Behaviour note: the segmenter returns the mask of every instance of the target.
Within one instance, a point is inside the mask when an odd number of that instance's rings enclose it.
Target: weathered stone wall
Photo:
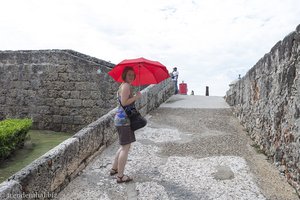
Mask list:
[[[46,196],[53,197],[67,185],[71,181],[76,177],[78,173],[84,169],[91,160],[116,139],[117,135],[115,125],[114,127],[113,119],[117,109],[116,108],[76,133],[73,137],[66,140],[62,143],[45,154],[1,184],[0,185],[0,199],[11,199],[12,196],[22,196],[24,200],[29,196],[40,195],[39,199],[46,199]],[[171,79],[168,79],[157,85],[151,85],[142,91],[142,98],[136,103],[142,114],[146,114],[157,107],[163,102],[173,95],[174,91],[174,86]]]
[[[118,85],[107,73],[114,65],[108,62],[95,58],[70,50],[38,50],[36,51],[0,51],[0,119],[7,118],[19,118],[28,117],[33,119],[33,128],[38,129],[47,129],[56,131],[73,132],[77,131],[86,125],[97,119],[116,106],[115,97]],[[99,68],[103,73],[96,74]]]
[[[277,43],[264,57],[259,60],[256,64],[243,78],[232,85],[226,96],[226,100],[234,109],[234,111],[250,135],[274,162],[292,185],[300,192],[300,175],[300,93],[300,24],[296,30]]]

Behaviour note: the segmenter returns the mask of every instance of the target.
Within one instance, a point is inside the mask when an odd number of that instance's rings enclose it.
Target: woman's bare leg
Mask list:
[[[124,171],[128,156],[128,155],[130,148],[131,144],[126,144],[128,145],[123,145],[121,146],[119,154],[117,163],[118,165],[117,164],[118,168],[117,166],[118,172],[118,176],[121,177],[124,175]]]
[[[122,147],[120,147],[116,153],[112,167],[112,169],[117,170],[118,170],[118,163],[119,155],[122,149]]]

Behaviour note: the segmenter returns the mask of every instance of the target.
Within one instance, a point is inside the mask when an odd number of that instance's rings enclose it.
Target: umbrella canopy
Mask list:
[[[135,59],[128,59],[124,60],[118,64],[110,71],[108,73],[115,81],[119,82],[123,82],[122,75],[123,71],[125,67],[132,67],[136,75],[135,79],[132,83],[132,85],[136,86],[152,84],[156,84],[170,77],[169,73],[166,67],[159,62],[158,61],[154,61],[148,60],[144,58],[139,58]]]

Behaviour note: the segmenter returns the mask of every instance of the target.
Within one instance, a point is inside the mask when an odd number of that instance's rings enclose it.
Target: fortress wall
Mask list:
[[[291,33],[273,47],[270,52],[264,55],[247,73],[242,79],[231,85],[229,90],[226,95],[226,100],[233,108],[236,115],[251,137],[274,163],[280,171],[297,190],[300,191],[300,97],[300,25]]]
[[[26,51],[0,51],[0,119],[11,118],[22,118],[27,117],[33,119],[33,128],[67,132],[75,132],[90,123],[94,121],[116,106],[115,97],[118,85],[107,73],[114,65],[108,62],[95,58],[70,50],[30,50]],[[97,75],[97,69],[99,69],[103,72]]]

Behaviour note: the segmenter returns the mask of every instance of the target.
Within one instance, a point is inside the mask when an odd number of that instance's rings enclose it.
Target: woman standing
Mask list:
[[[130,176],[124,175],[124,171],[127,160],[130,147],[132,142],[136,142],[134,131],[131,130],[130,126],[130,122],[122,106],[125,107],[135,103],[134,102],[141,97],[141,93],[139,91],[134,97],[132,91],[131,84],[135,79],[136,76],[133,69],[130,67],[126,67],[123,72],[122,75],[123,82],[120,86],[118,92],[118,100],[122,105],[120,105],[115,116],[114,121],[116,127],[118,132],[119,138],[119,142],[121,146],[117,152],[113,163],[112,168],[110,171],[110,175],[114,175],[117,174],[117,183],[129,182],[133,180]]]

